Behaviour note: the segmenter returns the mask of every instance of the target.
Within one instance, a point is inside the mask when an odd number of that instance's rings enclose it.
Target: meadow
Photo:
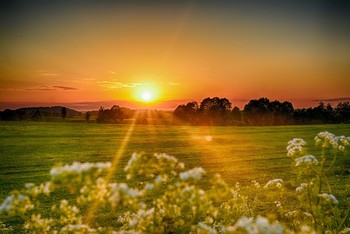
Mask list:
[[[182,126],[142,125],[115,125],[90,123],[18,122],[0,122],[0,201],[4,200],[11,190],[23,188],[24,184],[31,182],[38,184],[48,180],[51,167],[74,162],[112,162],[118,156],[117,169],[113,178],[118,181],[125,177],[124,169],[133,152],[143,152],[147,154],[164,153],[174,156],[185,164],[186,168],[201,167],[207,171],[206,177],[218,173],[232,187],[238,182],[243,185],[249,185],[253,179],[263,184],[272,179],[278,178],[287,181],[293,176],[291,169],[292,161],[286,155],[287,141],[300,136],[308,143],[309,153],[318,155],[314,142],[314,138],[319,132],[326,131],[339,135],[350,136],[350,125],[314,125],[292,126],[256,127]],[[350,177],[350,167],[349,152],[347,151],[344,156],[338,158],[333,172],[329,181],[335,188],[335,195],[340,200],[346,200],[349,191]]]
[[[264,181],[275,178],[287,179],[290,175],[290,160],[286,155],[287,141],[297,137],[302,137],[313,149],[313,139],[319,132],[328,131],[337,135],[350,136],[350,125],[316,125],[265,127],[226,127],[170,126],[135,125],[122,154],[116,176],[123,177],[123,168],[133,152],[144,152],[148,154],[159,153],[165,153],[175,156],[189,167],[201,166],[211,173],[219,173],[227,183],[232,185],[236,182],[247,183],[253,180]],[[70,163],[75,161],[86,162],[101,162],[112,161],[117,153],[130,125],[71,123],[25,122],[0,122],[0,199],[4,199],[10,190],[22,188],[25,183],[31,182],[40,183],[48,179],[50,168],[61,163]],[[338,174],[339,181],[350,184],[350,176],[345,172]],[[344,160],[342,165],[348,170],[350,164],[350,160]]]

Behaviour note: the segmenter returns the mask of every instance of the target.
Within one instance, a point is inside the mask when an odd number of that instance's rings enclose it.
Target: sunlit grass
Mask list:
[[[132,136],[124,150],[121,156],[115,176],[120,179],[123,174],[122,168],[132,153],[143,151],[150,153],[163,152],[176,156],[190,167],[201,166],[211,173],[220,173],[228,183],[233,184],[237,181],[247,183],[254,179],[266,180],[277,177],[282,178],[289,177],[288,170],[290,162],[286,156],[286,143],[292,138],[302,136],[305,140],[311,142],[316,133],[327,130],[339,135],[350,135],[350,125],[324,125],[302,126],[272,127],[203,127],[135,125]],[[75,161],[87,162],[112,161],[131,125],[80,124],[68,123],[4,122],[0,122],[0,181],[1,191],[0,198],[4,198],[10,190],[20,188],[27,182],[41,182],[47,179],[49,169],[58,163],[69,163]],[[334,179],[338,180],[342,179],[349,182],[349,176],[343,173]],[[342,161],[344,167],[349,167],[349,161]],[[206,136],[212,136],[211,141],[206,140]]]

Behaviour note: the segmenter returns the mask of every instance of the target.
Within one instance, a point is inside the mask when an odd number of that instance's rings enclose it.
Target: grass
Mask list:
[[[175,156],[185,163],[187,168],[201,166],[210,173],[220,173],[227,183],[233,184],[237,181],[244,184],[254,180],[264,183],[270,179],[277,178],[287,179],[291,176],[290,165],[291,161],[286,155],[286,146],[288,141],[296,137],[304,138],[309,144],[313,153],[313,138],[318,132],[328,131],[338,135],[345,135],[350,136],[350,125],[319,125],[268,127],[208,127],[136,125],[122,155],[116,179],[123,177],[123,168],[133,152],[158,153],[166,153]],[[30,182],[41,183],[49,178],[49,171],[51,167],[60,163],[70,163],[74,161],[86,162],[107,161],[112,161],[116,154],[130,125],[115,125],[87,123],[78,123],[22,122],[0,122],[0,200],[4,199],[11,190],[22,188],[25,183]],[[350,162],[348,151],[345,157],[340,157],[336,172],[332,181],[341,188],[350,182],[349,170]]]

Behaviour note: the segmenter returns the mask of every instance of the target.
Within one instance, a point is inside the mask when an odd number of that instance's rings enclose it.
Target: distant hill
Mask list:
[[[57,117],[61,117],[62,110],[63,106],[53,106],[51,107],[33,107],[21,108],[14,110],[7,109],[1,112],[0,113],[0,119],[3,120],[7,121],[18,120],[39,120],[45,118]],[[74,110],[75,109],[66,108],[66,117],[69,118],[76,116],[82,116],[83,114],[84,113]]]
[[[53,106],[51,107],[34,107],[20,108],[15,110],[18,111],[23,111],[29,114],[34,114],[38,109],[42,114],[44,116],[57,117],[61,117],[61,113],[63,106]],[[66,108],[67,112],[67,117],[79,116],[83,115],[83,113],[76,110],[70,108]]]

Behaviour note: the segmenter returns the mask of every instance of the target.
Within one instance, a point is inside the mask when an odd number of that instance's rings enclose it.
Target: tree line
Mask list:
[[[7,121],[18,121],[22,120],[43,121],[53,118],[60,118],[64,119],[67,118],[65,117],[70,118],[74,116],[81,116],[82,114],[81,112],[68,108],[61,106],[54,106],[50,107],[35,107],[21,108],[14,110],[7,109],[3,111],[0,111],[0,120]]]
[[[341,102],[335,107],[333,107],[329,104],[326,105],[321,101],[318,106],[314,107],[298,109],[294,109],[292,103],[287,101],[281,102],[277,100],[271,102],[268,98],[252,99],[245,105],[243,110],[241,110],[236,106],[232,108],[232,103],[226,98],[221,98],[217,97],[211,98],[207,97],[199,105],[196,101],[186,103],[186,105],[178,105],[173,114],[173,125],[246,125],[259,126],[303,124],[321,124],[344,123],[350,123],[350,102]]]
[[[294,109],[292,103],[287,101],[281,102],[277,100],[271,101],[267,98],[254,99],[249,101],[241,111],[237,106],[232,107],[232,103],[226,98],[221,98],[217,97],[211,98],[204,98],[200,103],[193,101],[186,104],[177,106],[172,114],[163,111],[151,110],[139,110],[135,116],[136,110],[131,109],[114,105],[109,109],[102,107],[97,111],[92,111],[86,112],[84,116],[88,123],[93,115],[97,123],[125,123],[124,119],[131,119],[136,117],[136,124],[163,124],[184,125],[231,125],[235,126],[246,125],[256,126],[261,125],[282,125],[305,124],[322,124],[345,123],[350,123],[350,102],[341,102],[334,107],[329,104],[325,105],[322,101],[315,107],[298,109]],[[43,121],[48,120],[53,117],[70,118],[74,116],[82,116],[84,113],[60,106],[53,107],[34,107],[0,111],[0,119],[5,121],[18,120],[24,120]]]

